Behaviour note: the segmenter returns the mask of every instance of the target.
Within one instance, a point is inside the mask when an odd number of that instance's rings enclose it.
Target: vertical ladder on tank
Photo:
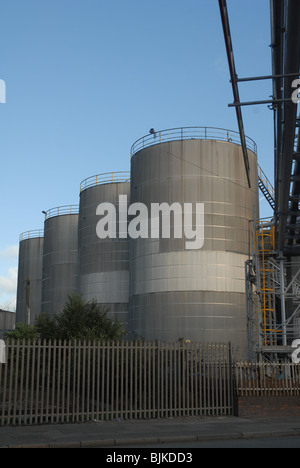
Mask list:
[[[257,264],[259,280],[259,288],[258,292],[260,299],[260,325],[261,345],[265,347],[277,345],[277,334],[279,331],[276,326],[276,314],[275,297],[274,276],[272,267],[269,260],[273,256],[275,247],[275,230],[273,225],[269,222],[259,221],[256,226],[256,234]]]

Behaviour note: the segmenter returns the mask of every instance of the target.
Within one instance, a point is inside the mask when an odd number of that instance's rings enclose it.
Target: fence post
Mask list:
[[[233,370],[232,353],[232,348],[231,343],[230,341],[228,345],[229,363],[229,403],[231,414],[232,416],[234,413],[234,399],[235,395],[234,394],[234,374]]]
[[[155,392],[155,399],[154,408],[156,413],[156,417],[159,418],[161,417],[160,408],[160,345],[159,340],[155,340]]]

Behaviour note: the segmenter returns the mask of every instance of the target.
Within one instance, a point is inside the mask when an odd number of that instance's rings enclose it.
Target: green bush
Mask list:
[[[27,325],[21,322],[20,322],[16,324],[15,330],[11,331],[5,333],[5,338],[15,340],[30,340],[37,339],[38,337],[38,333],[36,327],[32,325]]]
[[[6,338],[21,339],[35,339],[47,340],[51,339],[64,340],[83,340],[120,341],[127,333],[122,322],[115,318],[113,319],[108,316],[109,309],[102,305],[98,305],[95,300],[89,302],[85,302],[80,294],[74,293],[69,296],[62,313],[51,316],[47,313],[38,315],[35,320],[35,325],[26,325],[22,323],[18,323],[15,330],[6,334]]]

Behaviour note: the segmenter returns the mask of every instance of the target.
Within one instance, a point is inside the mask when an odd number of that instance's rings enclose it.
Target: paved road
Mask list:
[[[242,440],[233,440],[213,441],[201,442],[202,441],[195,442],[179,443],[173,442],[175,443],[139,446],[129,446],[117,447],[114,449],[117,454],[119,448],[128,452],[132,449],[132,453],[138,452],[144,449],[158,449],[166,452],[173,448],[178,449],[183,449],[184,452],[188,452],[189,448],[193,449],[198,448],[278,448],[300,448],[300,436],[290,436],[288,437],[283,437],[257,438]]]
[[[300,449],[300,417],[271,419],[252,419],[238,418],[231,416],[223,416],[221,417],[200,417],[170,418],[155,420],[146,420],[98,421],[86,423],[37,425],[33,426],[6,426],[0,427],[0,447],[14,448],[18,447],[47,448],[65,447],[74,448],[96,447],[117,448],[125,447],[172,448],[214,447],[223,446],[239,447],[248,446],[255,447],[259,444],[271,445],[280,448],[290,448],[291,444]],[[294,437],[286,440],[286,436]]]

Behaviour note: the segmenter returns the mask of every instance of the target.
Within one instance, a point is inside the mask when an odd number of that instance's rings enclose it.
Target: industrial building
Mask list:
[[[130,172],[95,175],[80,183],[78,207],[52,209],[45,213],[44,235],[22,234],[20,243],[17,313],[17,321],[32,322],[36,314],[47,311],[52,313],[61,311],[68,293],[77,290],[87,300],[93,299],[109,308],[111,315],[119,317],[126,325],[129,338],[140,337],[150,340],[233,343],[244,357],[271,359],[290,354],[294,340],[300,338],[300,226],[299,222],[300,168],[299,118],[297,100],[292,100],[293,82],[299,77],[300,59],[300,0],[270,0],[272,72],[270,76],[239,78],[235,65],[226,0],[219,0],[219,4],[234,100],[230,106],[236,111],[238,132],[223,129],[200,127],[152,130],[132,145]],[[129,206],[143,205],[148,213],[154,203],[162,208],[156,220],[159,229],[153,236],[141,235],[98,238],[96,228],[100,218],[96,207],[106,202],[120,211],[120,196],[126,197]],[[275,180],[272,184],[258,165],[256,143],[245,135],[242,113],[243,105],[271,105],[274,117],[274,154]],[[185,237],[179,235],[180,228],[176,208],[204,204],[203,241],[199,249],[187,249]],[[272,80],[273,96],[262,101],[241,102],[239,96],[239,81]],[[274,211],[272,218],[262,220],[259,213],[259,188]],[[160,228],[165,215],[169,216],[168,221],[169,237]],[[195,218],[191,217],[189,232],[195,232]],[[145,216],[139,220],[148,226],[150,220]],[[116,231],[121,233],[119,220]]]
[[[300,193],[299,180],[300,169],[299,162],[299,108],[298,89],[300,61],[300,32],[299,28],[300,2],[296,0],[270,0],[271,50],[272,70],[269,76],[255,76],[240,78],[236,68],[226,0],[219,0],[220,9],[234,101],[230,106],[235,108],[244,155],[245,171],[249,173],[242,113],[243,106],[268,105],[273,112],[274,128],[274,183],[272,185],[261,170],[259,174],[259,186],[274,212],[270,219],[254,220],[252,229],[254,238],[251,257],[246,265],[246,286],[247,304],[248,356],[252,358],[258,357],[269,360],[290,356],[300,335],[299,321],[300,307],[300,271],[299,226],[300,212],[299,197]],[[239,83],[245,83],[269,79],[274,92],[265,99],[241,103],[239,95]]]
[[[3,338],[5,333],[14,330],[16,321],[16,313],[11,311],[0,309],[0,339],[2,339]]]

